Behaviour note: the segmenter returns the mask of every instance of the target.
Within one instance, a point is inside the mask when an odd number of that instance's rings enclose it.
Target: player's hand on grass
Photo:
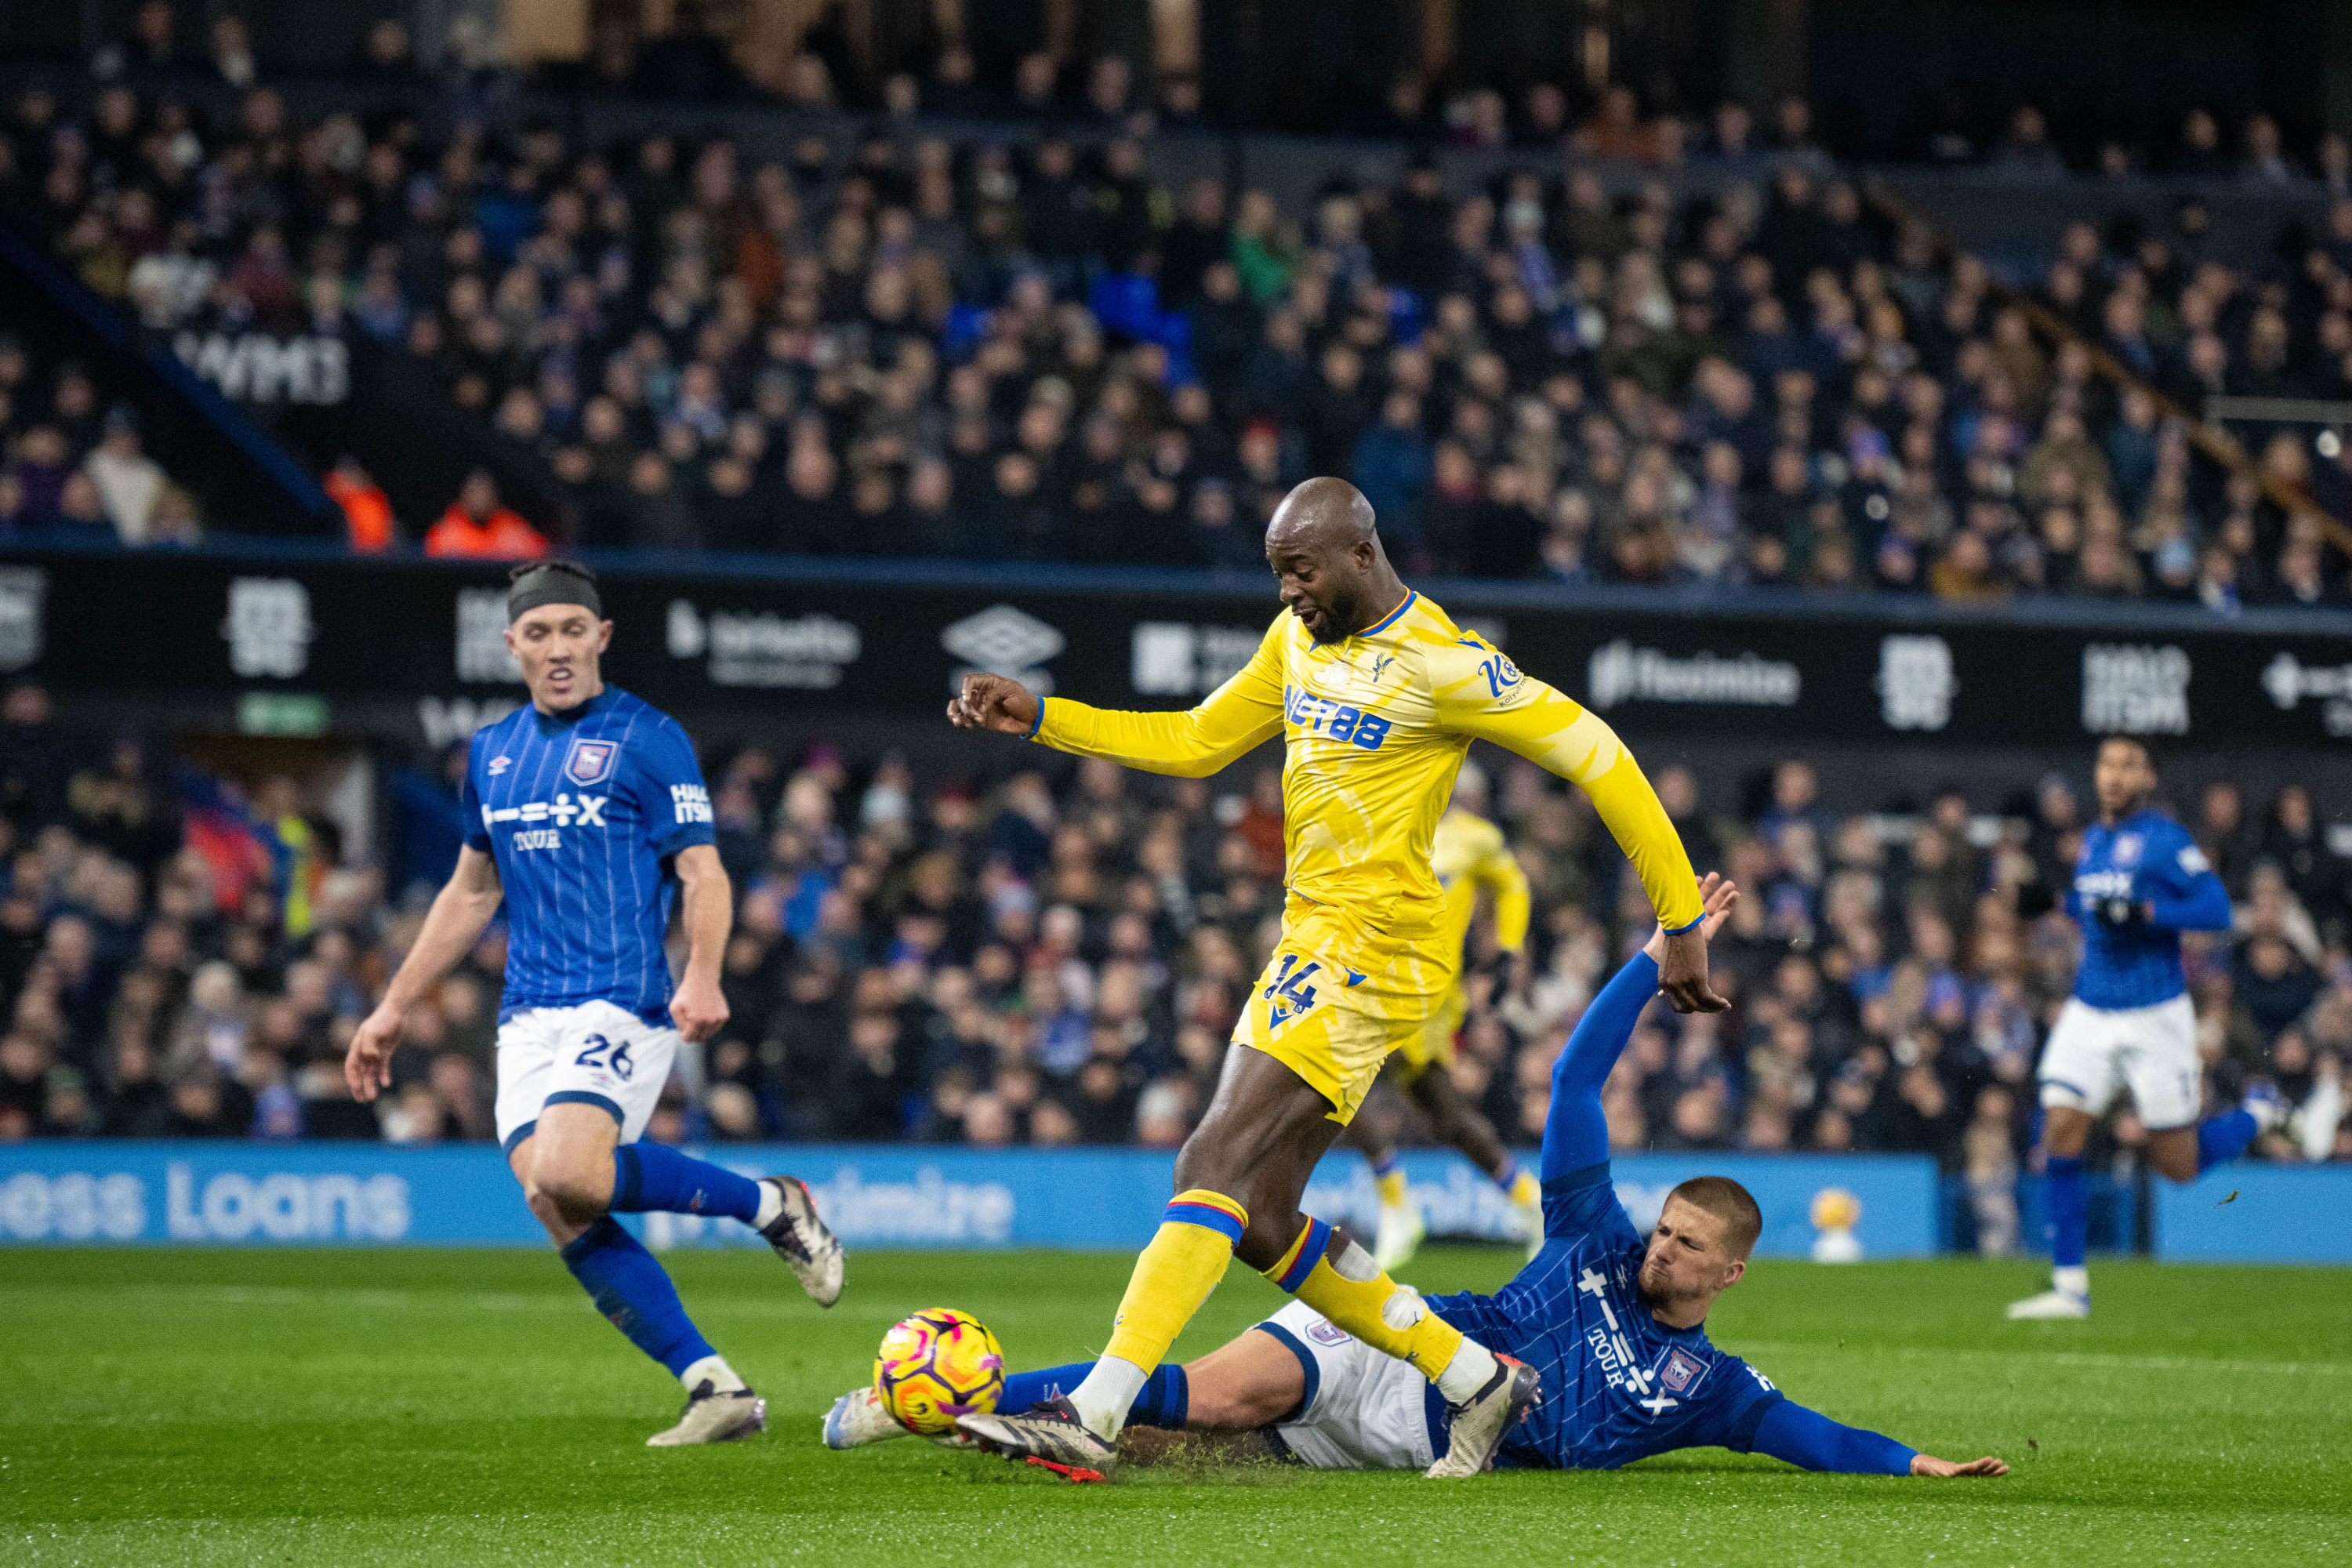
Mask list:
[[[1034,731],[1043,700],[1016,681],[998,675],[974,674],[966,677],[961,693],[947,705],[947,717],[958,728],[986,730],[1025,736]]]
[[[728,1020],[730,1010],[715,978],[688,971],[671,999],[669,1010],[684,1041],[697,1043],[710,1039]]]
[[[390,1086],[390,1060],[402,1035],[403,1015],[387,1002],[374,1010],[356,1029],[344,1063],[345,1079],[354,1099],[364,1103],[374,1100],[380,1089]]]
[[[1916,1453],[1910,1464],[1911,1474],[1916,1477],[1937,1478],[1976,1477],[1998,1478],[2008,1475],[2011,1468],[2000,1458],[1989,1456],[1965,1462],[1957,1463],[1923,1453]]]
[[[1727,917],[1739,897],[1736,886],[1713,871],[1700,881],[1703,918],[1698,926],[1670,934],[1660,925],[1643,949],[1660,966],[1660,987],[1677,1013],[1716,1013],[1727,1010],[1730,1004],[1714,993],[1708,982],[1707,943]]]

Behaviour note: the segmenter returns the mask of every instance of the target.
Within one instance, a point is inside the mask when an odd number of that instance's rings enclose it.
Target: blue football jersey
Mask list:
[[[2144,807],[2112,826],[2095,822],[2084,835],[2065,906],[2082,927],[2084,949],[2073,994],[2085,1005],[2111,1010],[2147,1007],[2170,1000],[2187,990],[2178,920],[2187,918],[2192,930],[2227,927],[2228,894],[2186,828],[2158,810]],[[2117,927],[2098,919],[2095,905],[2117,898],[2158,904],[2160,911],[2181,910],[2173,920],[2143,921]]]
[[[559,720],[527,706],[473,737],[463,793],[468,847],[495,856],[510,932],[500,1019],[522,1009],[608,1001],[653,1024],[667,1023],[671,980],[664,943],[677,884],[669,858],[687,847],[716,842],[710,805],[690,741],[677,722],[627,692],[610,688]]]
[[[1760,1373],[1709,1343],[1701,1326],[1677,1331],[1663,1325],[1640,1300],[1636,1281],[1646,1248],[1611,1185],[1605,1163],[1546,1184],[1546,1245],[1512,1281],[1492,1298],[1470,1293],[1432,1297],[1427,1303],[1437,1315],[1491,1350],[1535,1366],[1541,1377],[1542,1400],[1508,1435],[1496,1463],[1528,1468],[1611,1468],[1672,1449],[1716,1445],[1747,1452],[1769,1406],[1783,1397]]]

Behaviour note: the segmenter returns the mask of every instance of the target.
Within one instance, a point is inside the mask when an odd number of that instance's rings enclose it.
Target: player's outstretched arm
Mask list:
[[[1106,758],[1145,771],[1181,776],[1203,776],[1215,772],[1280,731],[1283,714],[1283,689],[1277,621],[1248,664],[1192,710],[1181,712],[1139,712],[1100,710],[1066,699],[1044,700],[1008,678],[992,675],[967,675],[961,692],[947,705],[947,718],[956,727],[1025,736],[1068,753]]]
[[[1721,1012],[1729,1005],[1711,990],[1694,871],[1678,835],[1633,755],[1608,724],[1552,688],[1519,671],[1508,659],[1482,642],[1465,639],[1432,655],[1429,666],[1431,695],[1446,727],[1502,746],[1572,782],[1584,791],[1638,875],[1667,934],[1659,961],[1660,986],[1678,1013]]]
[[[1616,973],[1586,1008],[1554,1066],[1550,1101],[1542,1140],[1539,1176],[1547,1183],[1607,1161],[1610,1142],[1601,1099],[1603,1086],[1647,1005],[1659,990],[1658,956],[1666,935],[1661,926],[1645,947]],[[1715,872],[1698,885],[1704,916],[1697,933],[1710,938],[1728,916],[1739,895],[1736,886]]]
[[[720,987],[720,968],[731,924],[731,887],[714,846],[698,843],[679,849],[673,862],[682,888],[682,922],[690,947],[682,977],[669,1005],[672,1019],[686,1042],[709,1040],[726,1022],[730,1012]]]
[[[405,1014],[478,941],[500,904],[502,889],[493,856],[469,846],[461,848],[454,875],[436,897],[416,940],[388,985],[378,1005],[356,1030],[345,1060],[346,1079],[356,1100],[370,1101],[390,1082],[389,1061],[400,1037]]]
[[[2008,1474],[2006,1462],[1990,1456],[1959,1464],[1921,1453],[1877,1433],[1843,1425],[1784,1398],[1771,1405],[1756,1428],[1750,1448],[1812,1471],[1927,1477],[1997,1477]]]

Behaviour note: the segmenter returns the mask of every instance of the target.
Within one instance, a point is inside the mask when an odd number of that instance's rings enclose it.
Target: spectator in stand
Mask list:
[[[163,468],[142,452],[136,413],[128,404],[116,404],[106,414],[102,440],[82,463],[82,470],[95,486],[106,516],[123,544],[135,546],[151,542],[151,522],[169,481]]]
[[[397,539],[390,500],[356,459],[346,456],[326,475],[321,486],[342,510],[346,520],[348,546],[356,553],[379,554],[390,550]]]
[[[1881,235],[1820,143],[1802,99],[1713,115],[1707,168],[1768,190],[1764,202],[1682,182],[1679,125],[1621,85],[1601,94],[1559,181],[1507,171],[1475,186],[1417,153],[1391,180],[1345,168],[1301,201],[1198,178],[1171,196],[1123,66],[1096,61],[1065,103],[1050,55],[1018,63],[1017,110],[1098,126],[1021,149],[997,128],[924,117],[985,109],[968,52],[947,49],[909,110],[902,82],[884,128],[845,150],[800,136],[770,161],[725,137],[649,131],[593,149],[547,125],[377,118],[331,104],[307,118],[268,86],[194,104],[165,100],[142,61],[172,58],[170,6],[145,6],[87,95],[26,91],[16,104],[0,195],[30,229],[164,333],[333,332],[362,347],[347,437],[401,515],[435,516],[447,479],[382,435],[394,430],[494,469],[508,510],[541,538],[674,549],[1037,551],[965,530],[891,526],[925,463],[945,464],[957,514],[1022,513],[1024,529],[1105,562],[1183,540],[1196,565],[1248,561],[1262,488],[1308,464],[1369,481],[1408,562],[1465,567],[1467,517],[1543,526],[1483,566],[1654,584],[1812,582],[1963,595],[2073,594],[2327,610],[2352,598],[2344,555],[2281,530],[2257,497],[2244,508],[2151,399],[2112,389],[1965,254],[1941,261],[1921,234]],[[2220,257],[2205,205],[2189,197],[2157,235],[2074,223],[2045,237],[2043,305],[2198,413],[2216,393],[2321,395],[2352,380],[2352,203],[2320,218],[2284,293]],[[7,521],[94,527],[87,487],[64,491],[101,438],[104,402],[86,384],[0,350]],[[837,27],[742,81],[706,8],[689,8],[622,70],[819,105],[865,92]],[[2184,117],[2177,166],[2209,178],[2352,180],[2341,139],[2292,147],[2274,117],[2245,121],[2241,160],[2210,112]],[[1559,146],[1567,98],[1538,82],[1517,107],[1473,82],[1448,110],[1465,145]],[[2034,105],[2008,110],[2000,167],[2063,181],[2047,117]],[[410,47],[396,21],[367,30],[362,79],[402,79]],[[2311,503],[2352,521],[2343,455],[2302,471]],[[221,12],[215,74],[243,76],[252,54]],[[1419,123],[1423,88],[1409,80],[1375,130]],[[1163,475],[1139,459],[1174,431],[1187,456]],[[2020,516],[1958,537],[1982,503]],[[1024,436],[1033,405],[1050,406],[1058,437]],[[772,496],[781,526],[747,528]]]
[[[468,473],[457,498],[425,537],[424,548],[428,556],[493,560],[530,559],[547,555],[550,542],[518,514],[500,504],[497,485],[486,468],[477,468]]]

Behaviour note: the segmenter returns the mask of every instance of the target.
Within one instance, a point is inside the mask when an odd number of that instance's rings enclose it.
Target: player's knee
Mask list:
[[[1245,1196],[1238,1189],[1236,1164],[1210,1123],[1203,1123],[1180,1149],[1175,1164],[1175,1183],[1178,1192],[1202,1189],[1222,1193],[1247,1205]]]
[[[536,1166],[525,1184],[527,1199],[534,1214],[544,1221],[551,1215],[575,1222],[593,1217],[605,1210],[611,1198],[611,1172],[594,1173],[580,1163],[544,1161]]]

